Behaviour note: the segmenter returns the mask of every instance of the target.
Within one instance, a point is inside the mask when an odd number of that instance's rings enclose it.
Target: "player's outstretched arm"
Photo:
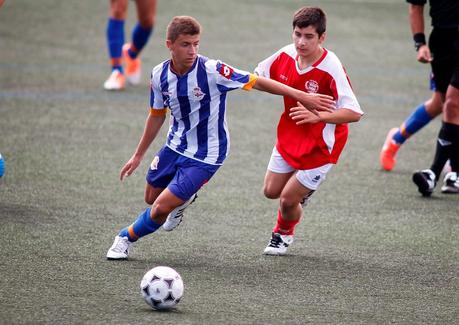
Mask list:
[[[320,112],[316,115],[310,111],[299,102],[297,102],[298,106],[290,109],[289,115],[296,123],[298,125],[309,123],[313,123],[322,122],[333,124],[338,124],[356,122],[360,120],[362,114],[356,112],[349,109],[344,108],[336,110],[332,112]]]
[[[327,95],[319,94],[311,94],[298,90],[276,81],[265,77],[258,76],[256,82],[253,87],[258,90],[268,92],[274,94],[290,97],[302,103],[305,107],[316,115],[321,111],[326,112],[332,112],[335,107],[335,103],[332,97]]]
[[[139,165],[145,153],[150,145],[156,137],[161,127],[165,120],[165,115],[158,116],[150,113],[146,120],[144,129],[143,134],[141,138],[134,154],[122,168],[120,174],[120,180],[122,181],[126,176],[130,176]]]

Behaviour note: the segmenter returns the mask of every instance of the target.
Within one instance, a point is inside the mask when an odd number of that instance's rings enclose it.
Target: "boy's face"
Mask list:
[[[299,56],[303,56],[306,57],[313,54],[318,50],[320,45],[321,45],[325,38],[325,32],[319,37],[315,27],[310,25],[306,27],[302,28],[295,26],[292,36],[295,47]]]
[[[175,64],[179,65],[183,67],[191,67],[196,59],[198,52],[200,38],[200,34],[192,35],[184,34],[180,34],[178,38],[173,42],[169,40],[166,41],[166,44],[170,52]]]

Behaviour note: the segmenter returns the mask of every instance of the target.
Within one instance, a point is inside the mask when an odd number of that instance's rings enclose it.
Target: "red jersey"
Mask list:
[[[340,61],[334,53],[325,49],[320,59],[312,65],[300,71],[297,61],[298,56],[294,44],[290,44],[258,64],[255,71],[258,75],[273,79],[292,87],[310,93],[319,93],[332,96],[336,102],[336,109],[345,108],[363,114],[357,101],[346,73]],[[336,164],[347,140],[348,132],[348,124],[332,124],[321,122],[310,124],[297,125],[289,116],[290,108],[297,106],[296,101],[289,97],[284,97],[284,111],[281,116],[277,129],[277,139],[276,148],[287,163],[296,169],[302,170],[315,168],[330,163]]]

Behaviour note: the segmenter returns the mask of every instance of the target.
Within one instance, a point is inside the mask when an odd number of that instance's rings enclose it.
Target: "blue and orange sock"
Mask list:
[[[286,220],[283,218],[280,210],[278,210],[278,213],[277,222],[273,230],[274,233],[278,233],[282,235],[294,235],[294,230],[296,225],[297,225],[301,219],[289,221],[291,220]]]
[[[148,28],[144,28],[138,23],[137,23],[132,32],[132,42],[131,46],[128,51],[129,56],[133,59],[135,59],[143,48],[147,42],[153,30],[153,28],[152,27]]]
[[[150,214],[151,208],[147,208],[145,211],[140,214],[134,223],[127,227],[121,230],[119,234],[120,237],[128,237],[129,242],[135,242],[140,238],[144,236],[154,232],[162,226],[151,219]]]
[[[116,69],[123,73],[122,62],[122,47],[124,43],[124,20],[118,20],[113,18],[109,18],[107,26],[106,33],[108,48],[109,55],[111,62],[112,70]]]
[[[422,128],[432,120],[432,117],[427,113],[426,109],[425,104],[420,104],[412,113],[402,124],[396,133],[394,134],[393,139],[397,144],[403,144],[410,136],[414,134]]]

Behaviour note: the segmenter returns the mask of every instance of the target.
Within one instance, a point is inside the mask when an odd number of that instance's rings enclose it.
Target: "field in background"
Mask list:
[[[6,176],[0,180],[0,220],[2,256],[0,263],[0,323],[179,324],[431,323],[450,324],[459,322],[459,287],[459,197],[442,195],[438,189],[431,199],[421,199],[410,179],[413,170],[428,167],[432,158],[439,121],[433,122],[401,148],[397,168],[391,174],[379,170],[378,153],[389,128],[399,125],[415,105],[429,97],[428,82],[429,67],[417,64],[408,26],[406,2],[400,1],[345,1],[233,0],[159,1],[156,29],[143,54],[143,84],[120,93],[107,93],[101,85],[109,73],[105,36],[108,1],[7,0],[0,13],[0,150],[6,161]],[[132,221],[143,208],[144,173],[156,150],[164,143],[164,130],[136,173],[122,183],[118,180],[119,170],[134,150],[143,127],[149,104],[148,82],[149,70],[169,55],[164,46],[165,27],[173,15],[194,15],[204,26],[200,53],[251,71],[259,61],[290,42],[292,12],[304,4],[319,5],[328,13],[328,36],[325,46],[338,54],[347,69],[365,115],[361,122],[350,126],[350,138],[343,156],[306,210],[288,256],[276,258],[261,256],[276,217],[276,202],[265,199],[260,190],[275,137],[275,128],[283,105],[280,99],[254,91],[230,93],[227,111],[233,150],[224,167],[200,193],[198,201],[186,211],[186,220],[172,233],[159,232],[136,243],[130,261],[120,263],[105,261],[105,254],[118,230]],[[144,272],[157,265],[170,265],[182,275],[187,289],[178,309],[172,312],[152,312],[140,297],[139,284]],[[135,21],[135,6],[131,2],[126,37]]]

